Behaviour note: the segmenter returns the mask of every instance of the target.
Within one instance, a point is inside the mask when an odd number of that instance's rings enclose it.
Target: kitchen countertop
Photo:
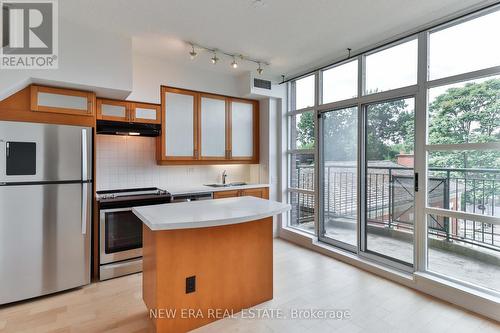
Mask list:
[[[269,184],[247,184],[245,185],[236,186],[218,187],[214,187],[203,185],[196,186],[180,187],[170,187],[166,188],[173,196],[177,195],[190,194],[202,193],[213,192],[223,191],[248,189],[257,188],[269,187]]]
[[[146,225],[153,231],[198,228],[228,225],[242,223],[262,219],[283,213],[291,209],[290,205],[274,201],[246,196],[231,198],[175,203],[138,207],[134,207],[132,211]]]

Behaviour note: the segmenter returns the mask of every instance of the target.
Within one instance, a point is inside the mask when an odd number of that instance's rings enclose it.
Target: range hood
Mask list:
[[[159,136],[161,133],[161,124],[134,123],[130,123],[113,121],[101,120],[97,120],[97,127],[96,132],[97,134],[118,135],[142,136],[153,137]]]

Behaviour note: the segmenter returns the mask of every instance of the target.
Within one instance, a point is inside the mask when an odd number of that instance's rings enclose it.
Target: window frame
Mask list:
[[[500,218],[470,213],[456,212],[427,206],[428,170],[428,155],[429,151],[483,150],[500,149],[500,143],[478,143],[451,145],[428,145],[428,90],[433,88],[496,75],[500,75],[500,66],[495,66],[430,80],[429,51],[430,34],[474,19],[500,10],[500,3],[490,7],[449,21],[412,34],[406,37],[349,58],[294,79],[296,80],[315,74],[315,106],[294,111],[289,103],[293,100],[295,91],[291,90],[294,81],[289,82],[287,91],[288,99],[286,117],[288,134],[290,134],[290,115],[311,111],[315,112],[315,146],[313,150],[290,150],[290,135],[287,136],[287,162],[286,187],[287,199],[290,192],[301,191],[290,187],[289,178],[290,167],[289,158],[291,153],[314,153],[315,177],[315,219],[316,231],[314,239],[341,249],[347,250],[338,244],[326,241],[320,237],[319,223],[321,216],[322,194],[322,173],[319,167],[322,161],[321,146],[321,122],[317,118],[324,112],[351,107],[358,107],[358,133],[365,130],[365,105],[391,100],[410,97],[415,99],[415,173],[419,173],[419,191],[415,193],[414,242],[414,261],[412,270],[404,269],[416,276],[428,275],[453,284],[476,291],[482,294],[500,297],[500,292],[467,282],[458,280],[429,270],[427,263],[427,215],[432,214],[443,216],[463,218],[487,223],[500,224]],[[417,84],[365,95],[366,70],[366,56],[373,54],[409,41],[417,38]],[[358,63],[358,97],[322,104],[323,72],[347,63],[356,59]],[[360,133],[358,140],[358,246],[354,254],[360,259],[367,259],[391,268],[402,269],[389,260],[378,257],[374,258],[360,251],[362,242],[360,238],[363,231],[360,219],[365,213],[363,196],[365,195],[362,182],[365,150],[364,143],[359,141],[363,139],[364,133]],[[280,227],[287,228],[288,224]]]
[[[420,41],[417,34],[411,35],[380,47],[362,54],[363,58],[362,79],[363,80],[362,87],[362,95],[357,96],[371,96],[379,94],[385,92],[390,92],[398,90],[404,90],[413,88],[418,87],[418,77],[419,67],[418,69],[419,61],[419,57],[418,50],[420,43]],[[412,41],[417,40],[417,74],[416,83],[414,84],[399,87],[374,93],[366,93],[366,58],[371,55],[381,52],[408,42]]]
[[[309,112],[313,112],[314,124],[314,137],[317,138],[317,118],[318,92],[318,77],[317,72],[313,74],[308,74],[300,77],[290,83],[287,90],[288,94],[287,113],[286,112],[287,128],[286,163],[287,174],[286,185],[286,199],[287,203],[291,204],[291,197],[292,193],[304,194],[314,196],[315,203],[313,220],[315,233],[312,233],[307,231],[296,226],[292,225],[292,213],[290,210],[287,215],[287,227],[297,231],[301,233],[305,233],[309,235],[315,235],[317,232],[317,214],[316,177],[317,160],[316,149],[304,149],[302,148],[292,149],[292,123],[291,118],[299,114],[303,114]],[[310,154],[314,156],[314,179],[313,181],[315,189],[313,190],[300,189],[291,186],[291,161],[292,155],[296,155],[298,154]],[[296,93],[296,81],[310,76],[314,76],[314,106],[300,109],[295,109]],[[315,142],[315,147],[317,146],[317,142]]]
[[[318,106],[330,105],[333,104],[348,101],[352,101],[356,100],[360,97],[359,94],[359,82],[360,78],[359,71],[360,68],[359,63],[359,57],[353,57],[345,60],[332,65],[318,71],[319,73],[319,82],[321,85],[321,87],[318,87]],[[344,99],[326,103],[324,103],[323,88],[324,72],[339,67],[355,61],[358,63],[356,79],[357,77],[357,96],[355,97]]]

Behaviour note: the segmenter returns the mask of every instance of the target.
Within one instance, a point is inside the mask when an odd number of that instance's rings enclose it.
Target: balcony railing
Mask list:
[[[428,183],[428,206],[492,216],[500,216],[500,169],[458,169],[430,168]],[[413,232],[414,224],[414,184],[412,168],[393,166],[368,166],[366,180],[367,188],[366,193],[367,197],[366,210],[369,225],[393,229],[403,232]],[[324,217],[338,217],[355,219],[357,210],[356,200],[357,192],[357,169],[351,165],[326,165],[324,172]],[[467,243],[500,252],[500,226],[481,222],[428,215],[428,229],[431,236],[438,239]],[[310,194],[298,193],[292,204],[296,204],[298,223],[312,223],[314,208],[314,196]],[[314,190],[314,165],[297,165],[294,183],[301,189]]]

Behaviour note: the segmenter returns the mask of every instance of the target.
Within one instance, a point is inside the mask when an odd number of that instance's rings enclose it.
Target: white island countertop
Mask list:
[[[146,225],[153,231],[210,227],[227,225],[247,222],[262,219],[283,213],[291,209],[290,205],[274,201],[247,196],[241,197],[176,203],[172,203],[157,205],[134,207],[132,211]]]

